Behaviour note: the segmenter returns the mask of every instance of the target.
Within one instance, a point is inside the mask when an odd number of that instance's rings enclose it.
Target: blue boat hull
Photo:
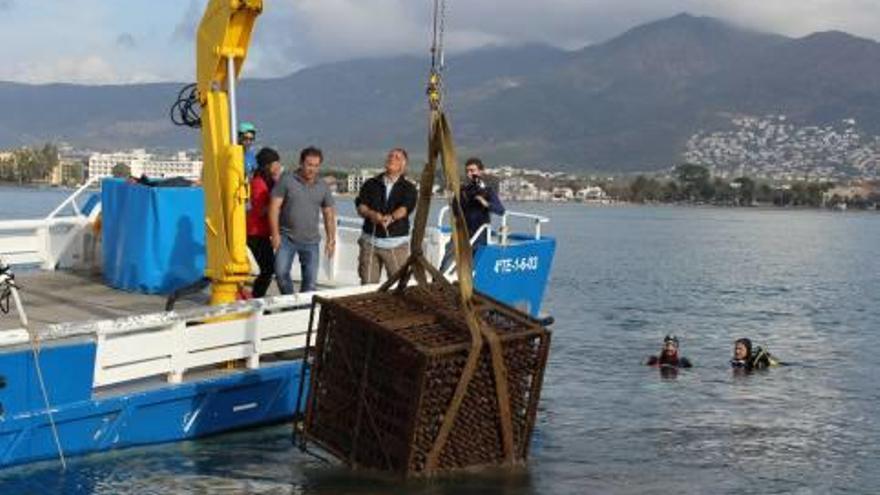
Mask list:
[[[302,370],[300,361],[287,361],[268,364],[253,370],[237,370],[179,384],[164,383],[157,378],[150,384],[133,384],[110,391],[93,392],[96,345],[94,341],[56,341],[41,348],[39,360],[64,455],[76,455],[112,449],[190,439],[231,430],[287,420],[293,418]],[[0,350],[0,468],[8,466],[57,457],[58,453],[38,378],[33,354],[29,348]],[[504,246],[490,245],[481,247],[475,255],[475,279],[477,290],[538,317],[555,250],[555,240],[551,238],[531,239],[512,236],[513,243]],[[305,407],[305,396],[299,403]]]
[[[65,456],[119,448],[189,439],[235,429],[292,419],[295,407],[301,367],[299,361],[274,364],[257,370],[241,370],[228,375],[174,385],[167,385],[109,397],[87,398],[79,401],[53,405],[53,416]],[[56,457],[58,453],[45,407],[15,414],[5,413],[0,426],[0,467]],[[0,369],[8,369],[1,364],[14,356],[0,356]],[[14,386],[15,377],[6,377],[7,387]]]

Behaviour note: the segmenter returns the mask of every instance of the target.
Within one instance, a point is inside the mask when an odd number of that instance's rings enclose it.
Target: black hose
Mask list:
[[[187,126],[193,128],[201,128],[200,104],[198,96],[197,84],[193,83],[185,86],[179,91],[177,99],[170,109],[170,118],[175,125],[182,126]]]

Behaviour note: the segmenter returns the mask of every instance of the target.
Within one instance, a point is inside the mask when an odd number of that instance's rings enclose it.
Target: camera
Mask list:
[[[477,195],[481,193],[486,189],[486,185],[484,181],[478,177],[474,177],[469,180],[465,186],[465,191],[469,196],[473,196]]]

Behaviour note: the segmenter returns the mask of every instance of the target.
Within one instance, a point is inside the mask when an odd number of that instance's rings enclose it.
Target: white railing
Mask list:
[[[506,245],[508,241],[510,219],[521,219],[530,221],[534,239],[539,240],[542,234],[542,224],[549,222],[549,218],[544,216],[532,214],[510,211],[501,216],[500,225],[498,232],[500,239],[502,245]],[[446,218],[450,210],[450,206],[445,206],[439,211],[437,223],[437,228],[442,229],[446,224]],[[493,243],[493,229],[491,223],[485,225],[487,232],[487,243]],[[471,244],[477,238],[476,233],[471,239]],[[482,232],[479,229],[477,233]]]
[[[532,224],[534,239],[538,240],[541,239],[542,231],[542,224],[549,223],[549,218],[544,216],[519,212],[507,212],[502,216],[500,230],[502,237],[502,244],[507,245],[507,237],[509,233],[509,219],[521,219],[530,221]]]
[[[473,247],[478,238],[486,231],[486,235],[487,243],[492,243],[491,230],[491,224],[484,224],[475,232],[469,240],[469,244]],[[449,277],[455,276],[456,263],[453,261],[446,269],[443,273],[444,276]],[[446,248],[452,249],[454,248],[447,243],[444,247],[443,257],[446,258]]]
[[[12,220],[0,221],[0,255],[11,265],[38,265],[47,270],[54,270],[61,260],[73,256],[69,249],[77,239],[81,239],[86,226],[93,222],[100,211],[100,205],[96,206],[88,216],[84,215],[76,201],[91,186],[97,182],[97,178],[92,178],[74,192],[49,214],[44,219],[30,220]],[[63,216],[59,215],[69,206],[75,214]]]
[[[228,305],[134,316],[104,321],[53,325],[38,331],[42,340],[89,337],[96,339],[96,356],[94,368],[94,387],[103,387],[158,376],[172,383],[181,382],[188,371],[243,359],[249,369],[259,368],[262,355],[304,347],[309,324],[312,296],[337,297],[373,291],[377,286],[360,286],[357,274],[357,242],[361,235],[361,218],[340,216],[338,220],[336,253],[326,266],[328,271],[324,276],[334,281],[333,288],[310,294],[301,294],[238,302]],[[49,233],[55,225],[83,229],[89,220],[74,206],[74,217],[58,217],[61,207],[44,219],[0,222],[0,248],[12,237],[4,237],[4,233],[42,229]],[[426,238],[426,253],[433,262],[438,263],[449,237],[438,228],[431,228]],[[19,328],[0,334],[0,345],[17,345],[28,343],[28,333]],[[502,226],[506,227],[508,217],[525,219],[534,223],[534,237],[540,239],[540,225],[549,221],[545,217],[519,213],[509,213],[502,218]],[[75,204],[75,200],[86,188],[81,188],[64,203]],[[442,226],[448,207],[439,212],[438,227]],[[491,225],[486,225],[474,234],[472,241],[486,229],[491,235]],[[45,249],[44,254],[53,250],[35,246],[36,250]]]
[[[44,220],[49,220],[53,219],[61,213],[66,207],[70,206],[73,210],[76,216],[84,216],[76,202],[76,201],[81,195],[101,179],[98,177],[93,177],[89,179],[48,215]]]
[[[509,223],[510,219],[521,219],[531,221],[533,230],[533,238],[537,240],[541,239],[542,232],[541,225],[549,222],[549,218],[543,216],[525,213],[508,211],[501,216],[500,225],[497,231],[497,235],[502,246],[507,246],[509,242],[509,236],[510,230]],[[449,234],[443,234],[442,229],[446,224],[446,218],[450,210],[450,206],[445,206],[438,212],[437,229],[442,242],[441,257],[445,255],[446,245],[448,244]],[[468,241],[472,247],[480,236],[485,232],[487,244],[494,244],[495,240],[493,236],[493,228],[491,222],[480,226]],[[454,276],[455,264],[453,263],[444,270],[444,275],[448,277]]]
[[[374,291],[377,285],[326,290],[313,293],[244,301],[222,306],[206,307],[177,312],[167,312],[85,323],[52,325],[40,332],[41,340],[52,340],[88,336],[96,339],[96,353],[94,369],[94,387],[102,387],[157,376],[162,377],[170,383],[181,383],[186,372],[231,361],[244,360],[248,369],[259,369],[261,356],[278,352],[299,349],[305,346],[310,316],[312,296],[336,297]],[[23,344],[27,342],[27,332],[18,331],[5,332],[4,345]]]

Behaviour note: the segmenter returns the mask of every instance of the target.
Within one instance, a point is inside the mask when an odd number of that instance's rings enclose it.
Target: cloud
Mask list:
[[[119,3],[102,0],[79,0],[70,3],[53,0],[27,0],[27,10],[21,0],[0,0],[0,15],[11,10],[18,19],[0,29],[0,44],[10,46],[25,43],[30,49],[11,54],[0,69],[0,79],[25,80],[25,77],[60,81],[96,78],[107,82],[106,74],[117,74],[119,81],[153,78],[157,74],[178,80],[193,71],[194,62],[191,50],[207,0],[128,0]],[[637,25],[684,12],[723,18],[748,27],[801,37],[815,31],[835,29],[870,38],[880,38],[880,0],[448,0],[446,44],[453,65],[455,53],[488,44],[500,45],[538,42],[571,49],[609,39]],[[431,0],[264,0],[264,13],[258,18],[245,77],[264,77],[284,75],[306,66],[353,58],[413,54],[427,57],[431,34]],[[93,59],[91,68],[79,71],[55,60],[87,60],[96,52],[109,67],[98,70]],[[167,43],[145,42],[165,38]],[[57,78],[47,71],[58,68]],[[75,45],[66,41],[76,36]],[[43,64],[46,69],[31,68]],[[21,74],[15,67],[26,69]]]
[[[204,0],[190,0],[188,7],[179,22],[176,24],[171,36],[171,40],[177,42],[183,42],[190,43],[194,41],[197,29],[205,4]]]
[[[802,36],[818,30],[838,29],[873,38],[880,37],[880,2],[873,0],[671,0],[631,1],[609,0],[470,0],[465,2],[451,1],[447,2],[447,47],[454,52],[489,44],[516,44],[538,42],[566,48],[577,48],[609,39],[636,25],[686,12],[724,18],[745,26],[795,36]],[[257,30],[260,51],[280,51],[289,60],[302,65],[367,56],[426,53],[430,42],[431,22],[431,2],[403,0],[278,0],[267,5]]]
[[[80,57],[65,57],[33,64],[21,64],[16,68],[21,80],[34,83],[43,83],[59,81],[94,84],[109,83],[119,80],[119,75],[115,70],[112,64],[98,55],[88,55]]]
[[[123,33],[118,35],[115,41],[116,46],[126,49],[134,49],[138,46],[134,36],[130,33]]]
[[[27,83],[40,84],[59,82],[64,82],[82,84],[121,84],[155,82],[167,79],[145,69],[112,62],[98,54],[87,54],[80,56],[68,56],[44,60],[34,60],[10,66],[11,72],[15,74],[14,80]]]

